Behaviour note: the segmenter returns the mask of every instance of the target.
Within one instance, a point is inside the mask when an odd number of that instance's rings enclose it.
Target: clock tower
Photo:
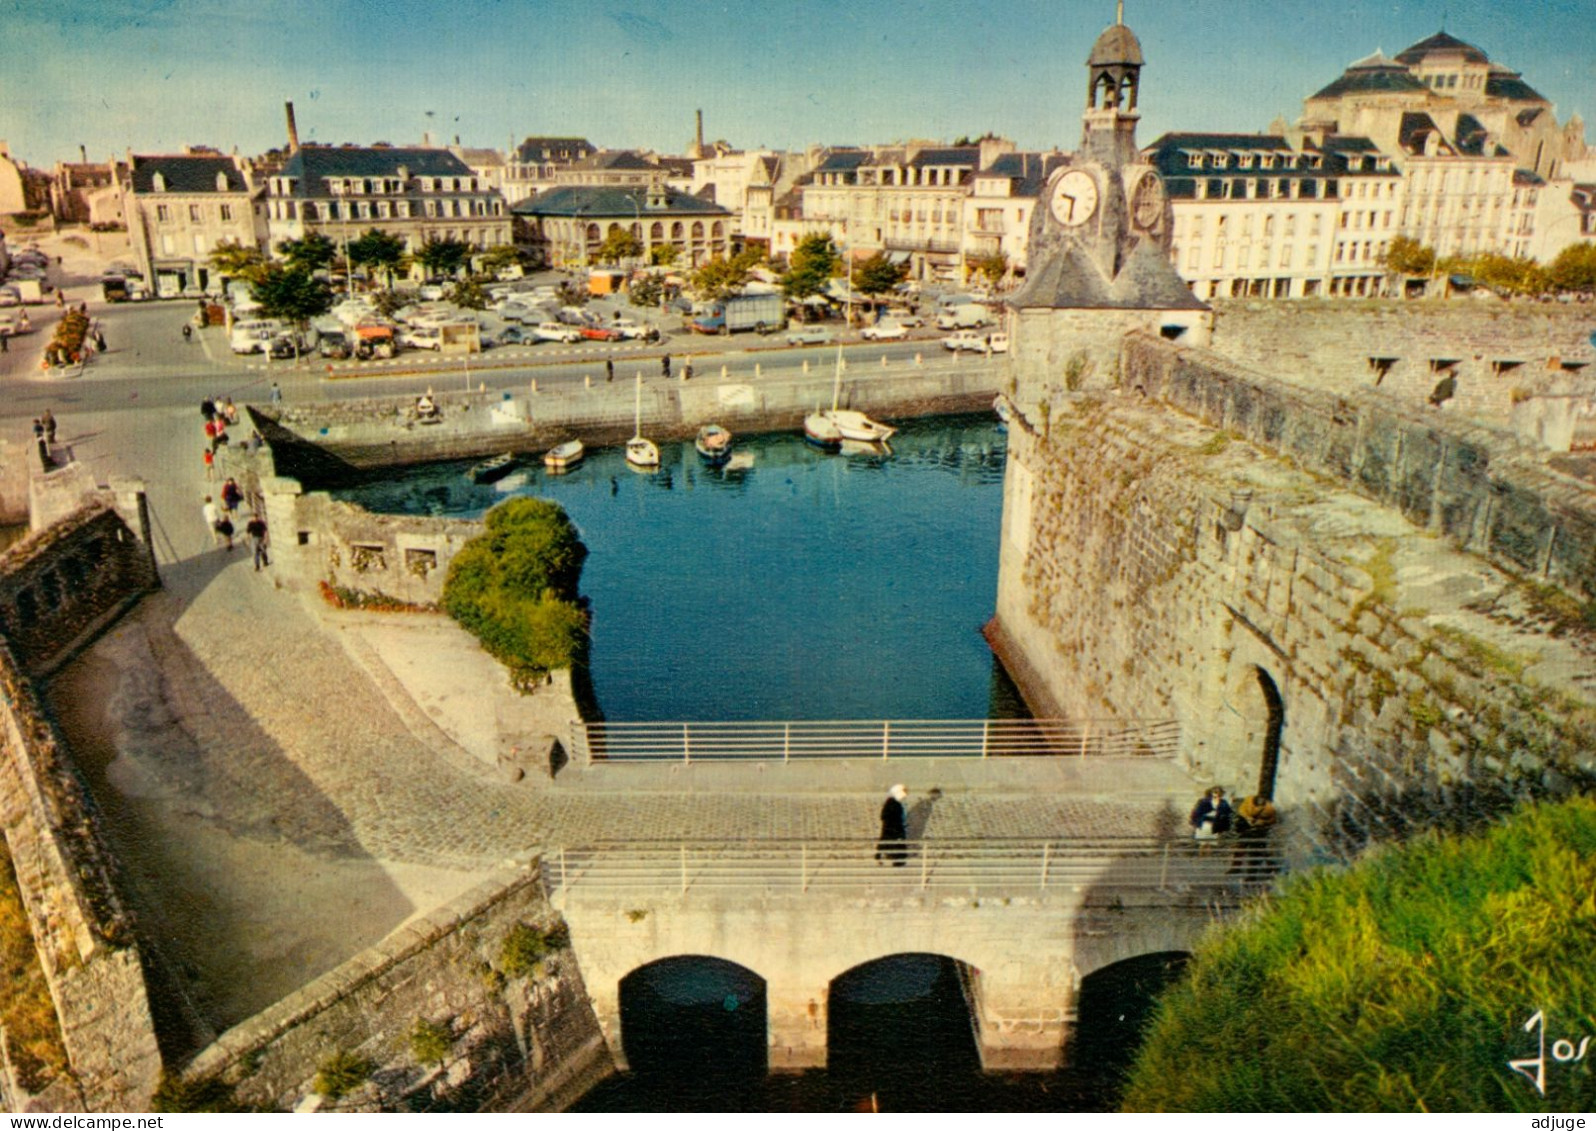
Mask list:
[[[1120,338],[1130,329],[1148,329],[1193,344],[1206,344],[1212,313],[1190,291],[1171,264],[1172,210],[1158,171],[1142,160],[1135,139],[1143,54],[1138,38],[1123,21],[1123,0],[1119,0],[1118,19],[1099,36],[1088,57],[1088,84],[1081,145],[1044,185],[1030,223],[1027,281],[1008,301],[1013,354],[1024,375],[1055,384],[1065,369],[1101,385],[1117,359]]]

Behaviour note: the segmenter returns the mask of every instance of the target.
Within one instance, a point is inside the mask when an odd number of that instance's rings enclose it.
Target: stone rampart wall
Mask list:
[[[1185,351],[1145,335],[1127,338],[1122,365],[1125,387],[1162,400],[1216,428],[1226,429],[1402,513],[1408,520],[1516,573],[1546,581],[1586,600],[1596,598],[1596,489],[1549,469],[1539,454],[1506,434],[1364,396],[1341,396],[1274,380],[1204,351]]]
[[[88,1110],[144,1109],[155,1089],[161,1065],[139,951],[127,916],[114,890],[111,858],[96,838],[94,808],[59,736],[47,718],[12,652],[0,643],[0,819],[42,966],[55,1005],[71,1070]]]
[[[104,494],[53,525],[10,548],[0,558],[0,629],[24,670],[36,674],[50,671],[85,639],[158,584],[153,558],[145,541],[128,524]],[[134,506],[142,508],[142,493],[137,491]]]
[[[186,1081],[220,1081],[240,1107],[270,1111],[329,1109],[365,1111],[561,1110],[614,1070],[571,949],[559,950],[531,974],[507,975],[502,948],[506,937],[520,925],[545,930],[560,924],[535,875],[499,876],[395,933],[218,1038],[185,1068]],[[369,1062],[370,1079],[339,1100],[315,1094],[317,1069],[339,1053]],[[441,1063],[419,1063],[411,1038],[419,1019],[445,1033],[448,1050]]]
[[[1516,401],[1561,371],[1561,363],[1596,361],[1589,337],[1596,323],[1589,307],[1457,298],[1448,300],[1346,302],[1326,300],[1216,302],[1212,350],[1262,370],[1333,394],[1375,389],[1409,407],[1424,408],[1439,381],[1449,372],[1455,375],[1456,393],[1445,409],[1507,426]],[[1587,397],[1596,393],[1596,366],[1583,371],[1581,383]],[[1377,366],[1373,359],[1386,359],[1390,366]]]
[[[1264,787],[1272,686],[1284,710],[1273,793],[1310,838],[1293,852],[1349,851],[1368,839],[1463,817],[1492,805],[1596,782],[1596,693],[1590,682],[1596,643],[1567,599],[1496,570],[1426,531],[1455,463],[1438,457],[1451,441],[1431,434],[1425,450],[1400,420],[1379,420],[1348,405],[1341,425],[1332,399],[1255,382],[1153,342],[1127,350],[1127,374],[1199,418],[1129,396],[1055,398],[1046,412],[1033,404],[1011,427],[996,632],[998,650],[1014,654],[1033,710],[1081,716],[1172,717],[1181,723],[1183,761],[1196,773],[1243,795]],[[1371,435],[1402,436],[1415,461],[1397,483],[1419,480],[1418,526],[1321,478],[1336,461],[1349,461],[1360,420]],[[1204,425],[1207,420],[1262,440],[1254,447]]]

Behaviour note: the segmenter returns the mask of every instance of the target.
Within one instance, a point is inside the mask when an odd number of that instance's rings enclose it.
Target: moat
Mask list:
[[[592,676],[600,707],[611,720],[956,718],[1022,712],[978,630],[994,607],[1006,437],[990,415],[908,421],[886,451],[870,448],[827,456],[788,434],[741,437],[730,467],[710,470],[687,444],[665,445],[661,469],[646,476],[627,467],[618,448],[593,451],[573,472],[551,476],[533,459],[496,485],[472,485],[459,462],[417,466],[338,493],[340,497],[377,512],[477,517],[512,494],[537,494],[561,503],[575,520],[590,551],[581,585],[593,608]]]

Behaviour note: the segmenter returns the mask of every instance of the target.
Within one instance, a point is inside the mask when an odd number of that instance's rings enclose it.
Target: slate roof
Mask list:
[[[826,160],[813,172],[854,172],[860,167],[871,162],[871,154],[861,150],[848,150],[846,151],[835,151],[827,155]]]
[[[326,185],[326,178],[397,178],[403,166],[411,177],[471,177],[475,174],[461,159],[445,149],[430,148],[302,146],[284,165],[278,176],[294,179],[291,195],[297,198],[318,198],[331,195]]]
[[[947,167],[968,166],[973,167],[979,165],[980,151],[978,147],[952,147],[921,150],[913,159],[907,162],[909,167]]]
[[[1533,101],[1546,102],[1547,100],[1530,86],[1517,74],[1490,73],[1487,77],[1485,93],[1489,96],[1497,97],[1512,101]]]
[[[1429,114],[1421,112],[1406,112],[1402,116],[1399,126],[1398,142],[1401,148],[1408,153],[1424,154],[1423,133],[1433,132],[1440,136],[1445,151],[1451,152],[1451,144]]]
[[[1273,179],[1337,178],[1395,174],[1396,170],[1367,167],[1355,170],[1349,168],[1348,157],[1380,153],[1378,147],[1367,137],[1346,135],[1329,135],[1321,147],[1308,142],[1300,152],[1293,150],[1285,137],[1265,134],[1196,134],[1170,133],[1162,136],[1142,152],[1163,176],[1172,196],[1188,195],[1196,179],[1208,177],[1255,177]],[[1293,159],[1291,166],[1268,168],[1241,168],[1233,162],[1224,168],[1194,167],[1188,155],[1193,151],[1215,151],[1250,151],[1290,155]],[[1297,165],[1295,158],[1304,155],[1321,157],[1319,168]]]
[[[1103,31],[1094,44],[1087,62],[1087,66],[1126,65],[1143,65],[1144,61],[1141,46],[1138,39],[1128,26],[1117,22]]]
[[[1169,263],[1167,257],[1153,242],[1144,240],[1139,243],[1114,280],[1107,280],[1092,259],[1071,242],[1059,254],[1043,254],[1039,264],[1034,253],[1026,284],[1007,303],[1017,308],[1204,310],[1209,308],[1195,297]]]
[[[1011,181],[1011,195],[1017,197],[1037,197],[1048,176],[1056,169],[1068,163],[1068,156],[1056,153],[1046,154],[1030,152],[1002,153],[988,168],[980,171],[979,176],[996,176],[1005,177]]]
[[[632,188],[613,186],[576,186],[561,186],[517,203],[510,209],[514,214],[526,216],[547,216],[636,217],[640,212],[643,219],[666,215],[685,215],[723,217],[732,215],[727,209],[673,189],[665,189],[665,208],[647,208],[648,191],[640,186]]]
[[[232,159],[224,156],[199,155],[146,156],[134,155],[131,174],[133,189],[136,193],[154,193],[154,173],[162,173],[167,191],[171,193],[242,193],[248,190],[241,172]],[[218,190],[216,177],[219,172],[226,176],[226,190]]]
[[[1353,93],[1404,93],[1429,90],[1427,86],[1411,74],[1405,66],[1387,60],[1378,55],[1353,64],[1338,78],[1310,97],[1314,99],[1330,99]]]
[[[655,171],[660,167],[629,150],[598,152],[572,163],[572,168],[586,170]]]
[[[1481,50],[1442,31],[1416,43],[1396,55],[1396,61],[1409,65],[1418,64],[1431,55],[1461,52],[1468,61],[1479,63],[1489,63],[1487,55]]]
[[[570,161],[594,151],[596,146],[583,137],[529,136],[521,142],[516,151],[518,161],[525,163],[533,163],[546,160]]]

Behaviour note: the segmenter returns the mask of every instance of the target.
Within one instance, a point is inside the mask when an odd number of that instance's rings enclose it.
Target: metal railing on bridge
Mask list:
[[[1183,894],[1192,890],[1237,896],[1267,887],[1282,865],[1267,839],[1226,838],[1202,850],[1186,838],[935,839],[887,843],[860,840],[616,841],[548,848],[540,859],[550,897],[611,892],[687,893],[731,889],[793,894],[866,888],[974,893],[988,891],[1012,894],[1100,890],[1106,895],[1131,890]]]
[[[977,719],[973,720],[820,720],[761,722],[574,722],[574,758],[593,763],[743,761],[790,761],[832,759],[1080,757],[1173,758],[1179,745],[1179,724],[1172,720]]]

